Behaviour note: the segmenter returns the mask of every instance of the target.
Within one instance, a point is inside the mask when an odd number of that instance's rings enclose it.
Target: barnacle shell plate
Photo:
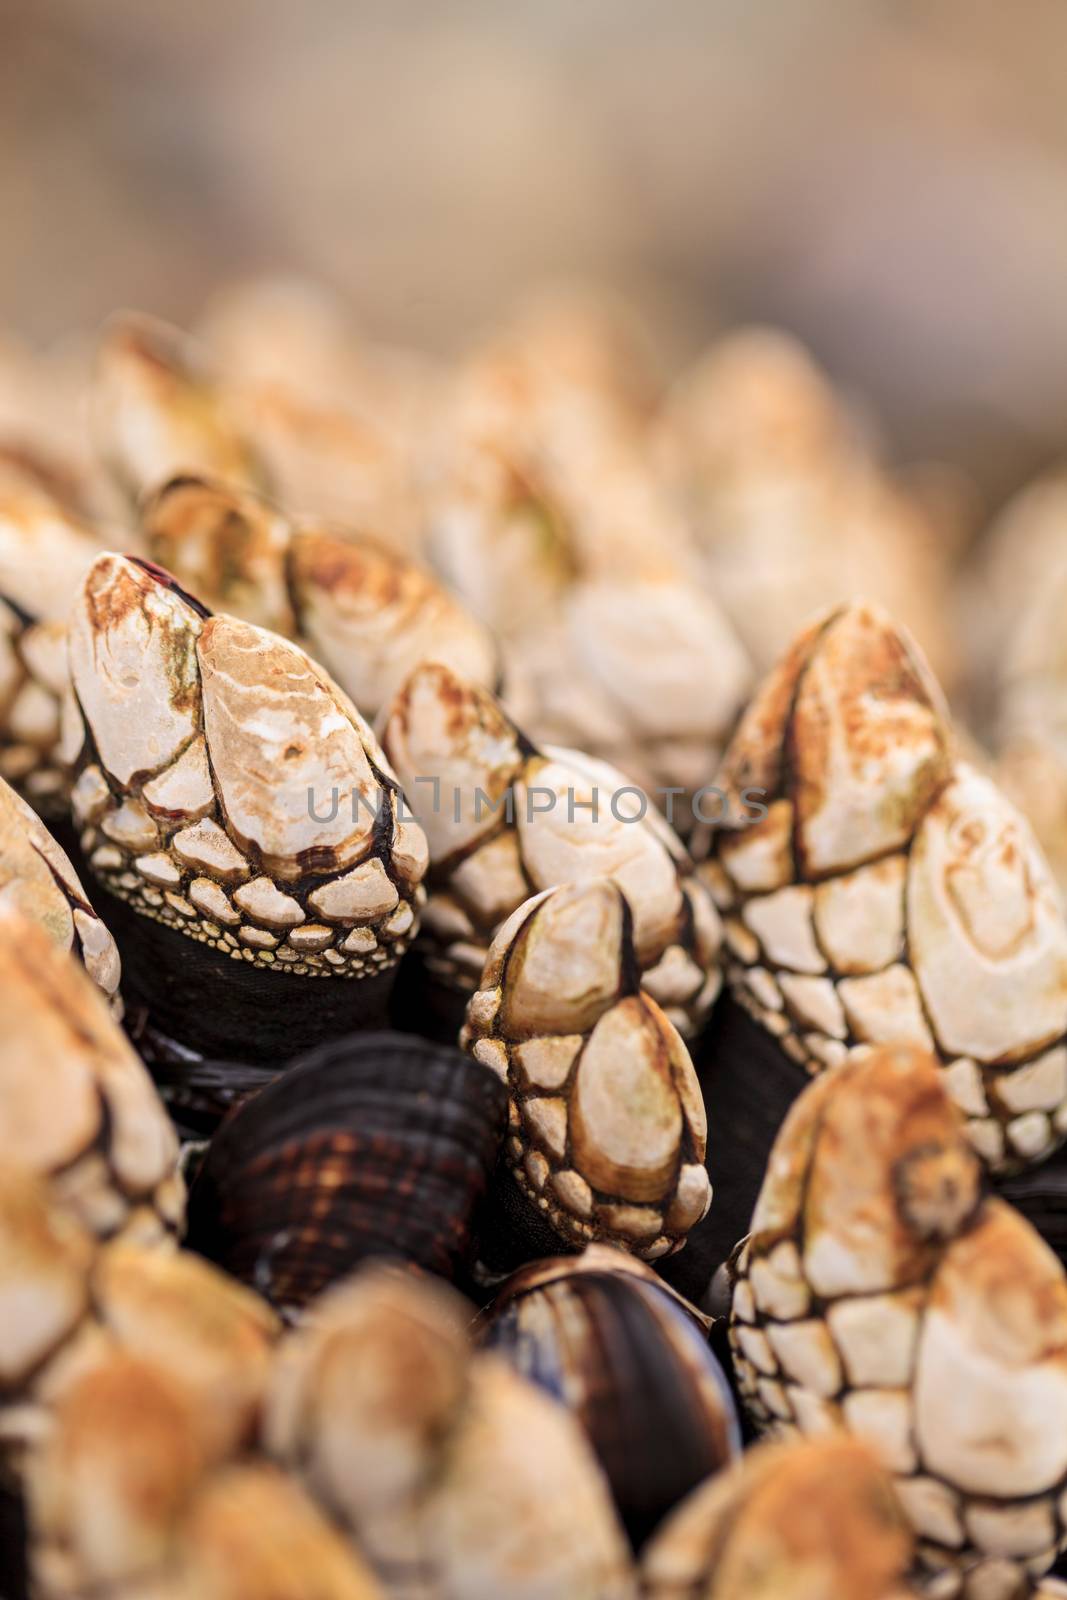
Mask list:
[[[116,1003],[121,966],[118,950],[110,933],[90,905],[69,860],[38,817],[13,790],[0,780],[0,911],[27,917],[42,926],[60,949],[77,952],[95,984]]]
[[[580,1600],[630,1600],[634,1592],[631,1561],[602,1476],[581,1431],[563,1409],[493,1356],[471,1351],[463,1334],[464,1305],[438,1286],[381,1267],[364,1271],[319,1301],[303,1324],[283,1341],[264,1432],[268,1451],[301,1471],[309,1486],[339,1514],[397,1593],[491,1600],[506,1594],[529,1600],[562,1593]]]
[[[177,329],[149,316],[127,313],[113,317],[105,327],[98,350],[91,402],[91,419],[98,446],[123,489],[135,500],[178,472],[208,472],[236,485],[262,486],[264,469],[200,348]]]
[[[710,1478],[693,1490],[656,1533],[642,1552],[642,1577],[650,1600],[728,1600],[743,1596],[761,1600],[897,1600],[906,1600],[905,1575],[910,1563],[912,1539],[888,1479],[871,1452],[858,1441],[841,1438],[756,1447],[730,1471]]]
[[[636,968],[627,903],[615,883],[595,880],[546,892],[518,909],[494,939],[478,991],[470,1000],[463,1040],[474,1057],[501,1075],[510,1093],[510,1126],[506,1146],[509,1168],[521,1191],[567,1240],[578,1245],[605,1238],[650,1260],[680,1248],[690,1227],[704,1216],[712,1195],[704,1164],[708,1123],[695,1071],[681,1037],[653,1000],[633,988]]]
[[[730,1339],[743,1400],[758,1426],[783,1435],[847,1430],[868,1442],[897,1480],[897,1491],[920,1540],[919,1555],[926,1569],[959,1572],[967,1596],[1013,1592],[1024,1571],[1043,1572],[1067,1538],[1067,1284],[1062,1267],[1025,1220],[1002,1201],[982,1198],[977,1163],[932,1054],[901,1048],[876,1050],[817,1080],[797,1101],[779,1135],[753,1220],[753,1232],[736,1257]],[[998,1569],[1007,1586],[993,1587]]]
[[[0,978],[7,1003],[5,1025],[0,1040],[0,1114],[4,1146],[33,1171],[51,1181],[53,1192],[97,1234],[108,1238],[123,1232],[159,1236],[178,1227],[185,1195],[177,1172],[177,1143],[167,1115],[146,1072],[85,973],[35,924],[16,917],[0,917]]]
[[[373,538],[333,526],[289,518],[263,497],[213,480],[182,477],[165,484],[141,511],[150,553],[210,606],[296,639],[321,663],[370,719],[377,716],[412,669],[423,659],[444,661],[478,683],[492,684],[498,672],[497,650],[487,630],[474,620],[428,570]]]
[[[615,768],[577,752],[552,747],[536,750],[487,691],[465,682],[442,665],[425,664],[413,673],[395,700],[384,733],[384,743],[429,840],[433,886],[426,912],[427,947],[432,966],[458,987],[470,989],[494,932],[529,895],[561,883],[611,876],[627,894],[632,908],[634,934],[647,990],[665,1007],[672,1022],[687,1033],[703,1021],[718,991],[719,918],[706,887],[695,875],[683,846],[646,796]]]
[[[163,577],[126,558],[105,554],[91,570],[71,625],[71,665],[90,745],[72,798],[89,864],[108,889],[143,913],[231,957],[312,976],[360,976],[395,964],[414,935],[426,844],[416,823],[398,817],[398,787],[372,733],[348,698],[299,648],[266,631],[225,616],[206,617]]]
[[[1042,1159],[1067,1133],[1067,925],[1054,883],[1026,822],[989,779],[955,757],[950,727],[939,694],[910,642],[878,610],[857,604],[822,619],[803,633],[757,694],[724,761],[717,783],[732,794],[752,785],[764,790],[767,815],[749,827],[715,835],[714,858],[702,868],[725,917],[726,966],[736,995],[793,1058],[815,1073],[865,1045],[900,1042],[935,1050],[976,1148],[995,1171]]]

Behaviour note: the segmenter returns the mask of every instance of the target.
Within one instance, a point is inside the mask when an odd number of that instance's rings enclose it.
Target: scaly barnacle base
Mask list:
[[[219,1089],[230,1096],[240,1062],[248,1064],[249,1075],[285,1061],[295,1046],[310,1048],[355,1030],[384,1025],[394,984],[394,965],[407,947],[403,942],[383,946],[379,962],[313,966],[306,955],[297,960],[281,946],[275,952],[251,952],[233,939],[214,938],[215,929],[153,914],[148,921],[137,902],[117,899],[97,886],[94,898],[124,951],[123,988],[127,1003],[127,1020],[173,1115],[179,1111],[187,1088],[195,1095],[196,1056],[204,1055],[226,1065],[226,1079]],[[210,1094],[200,1103],[211,1131],[226,1106]],[[314,977],[349,980],[317,984],[295,981]],[[173,1065],[173,1085],[166,1083],[168,1060]],[[276,965],[264,963],[263,954],[274,954]],[[258,1084],[255,1080],[238,1092],[251,1092]]]
[[[409,947],[413,916],[409,909],[379,930],[361,930],[367,937],[357,939],[338,928],[302,920],[295,937],[263,918],[256,922],[222,893],[213,894],[217,884],[190,871],[174,870],[173,889],[160,891],[124,863],[121,872],[110,866],[111,850],[89,829],[82,834],[82,848],[89,851],[90,864],[111,897],[127,904],[136,913],[228,957],[265,970],[311,977],[372,977],[380,970],[393,967]],[[210,896],[217,921],[197,910],[194,899],[206,902]],[[128,955],[128,968],[132,972],[139,964]]]

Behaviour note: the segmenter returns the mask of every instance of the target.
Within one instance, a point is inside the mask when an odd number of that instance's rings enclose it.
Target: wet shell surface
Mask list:
[[[506,654],[505,701],[510,712],[542,742],[580,749],[626,770],[666,810],[667,820],[683,837],[691,830],[696,813],[706,809],[705,800],[696,794],[721,754],[750,685],[751,670],[744,651],[711,597],[701,592],[687,573],[663,573],[592,576],[573,582],[560,602],[557,621],[537,624],[512,643]]]
[[[0,780],[0,914],[25,917],[40,925],[60,949],[76,954],[97,986],[117,1007],[121,965],[117,946],[106,926],[91,906],[69,860],[37,815],[7,784]]]
[[[734,1467],[696,1487],[651,1540],[642,1555],[643,1594],[650,1600],[827,1600],[903,1600],[914,1592],[906,1582],[914,1541],[890,1480],[871,1451],[858,1441],[841,1438],[759,1446]]]
[[[134,503],[171,477],[183,473],[204,473],[241,486],[264,488],[267,472],[221,388],[208,356],[188,336],[165,322],[142,314],[126,313],[112,317],[103,330],[97,353],[93,386],[90,396],[91,421],[98,449],[119,485]]]
[[[989,779],[954,757],[951,729],[939,694],[911,641],[875,608],[854,604],[826,616],[803,632],[757,693],[729,749],[716,783],[729,797],[763,807],[748,826],[718,829],[704,871],[724,915],[726,964],[734,993],[793,1060],[812,1073],[845,1060],[856,1046],[900,1042],[935,1051],[975,1147],[992,1171],[1006,1171],[1040,1160],[1067,1136],[1067,928],[1056,888],[1026,822]]]
[[[580,1246],[601,1239],[652,1261],[681,1248],[690,1229],[705,1216],[712,1196],[705,1164],[707,1120],[702,1096],[685,1043],[659,1006],[639,987],[632,918],[627,901],[616,882],[601,879],[548,891],[524,903],[501,928],[489,952],[480,987],[469,1003],[462,1044],[508,1087],[509,1128],[505,1146],[508,1169],[523,1195],[565,1241]]]
[[[280,499],[303,514],[337,520],[387,539],[392,548],[416,550],[422,534],[422,511],[416,479],[428,431],[440,413],[438,365],[422,354],[369,343],[348,309],[314,283],[262,280],[233,286],[215,296],[197,327],[218,358],[227,394],[266,461]]]
[[[1067,1279],[1060,1264],[1024,1219],[1002,1200],[982,1197],[980,1166],[932,1053],[897,1045],[873,1050],[810,1084],[790,1112],[775,1145],[749,1237],[734,1259],[730,1338],[737,1378],[748,1412],[761,1428],[783,1436],[847,1431],[870,1443],[889,1472],[918,1537],[921,1566],[930,1574],[944,1574],[938,1594],[1012,1598],[1030,1577],[1044,1574],[1067,1538]]]
[[[821,608],[848,602],[856,594],[868,595],[906,622],[943,676],[958,668],[960,653],[951,625],[951,568],[946,556],[955,527],[938,525],[929,508],[872,455],[863,419],[849,413],[805,348],[777,329],[751,327],[734,330],[709,348],[677,381],[659,424],[666,471],[675,483],[704,562],[707,584],[735,627],[758,670],[767,671],[804,623]]]
[[[485,352],[460,375],[444,427],[437,472],[428,473],[428,541],[434,560],[474,613],[490,623],[504,646],[507,709],[539,742],[571,746],[617,764],[651,791],[672,785],[681,797],[674,824],[686,832],[690,792],[704,782],[738,711],[751,674],[746,654],[712,594],[699,584],[686,521],[652,468],[642,424],[604,373],[575,387],[540,349],[512,347]]]
[[[22,1474],[41,1441],[47,1438],[56,1404],[81,1376],[117,1350],[162,1364],[188,1394],[203,1436],[218,1452],[239,1447],[250,1437],[258,1411],[276,1327],[272,1313],[256,1296],[189,1253],[161,1248],[148,1231],[102,1243],[34,1172],[11,1161],[0,1176],[0,1302],[6,1310],[0,1334],[0,1460],[7,1471]]]
[[[261,1459],[229,1464],[235,1450],[212,1439],[194,1395],[162,1365],[123,1351],[110,1352],[75,1381],[57,1403],[52,1430],[33,1460],[28,1499],[34,1593],[46,1600],[71,1600],[71,1596],[152,1596],[204,1600],[208,1597],[320,1596],[372,1600],[383,1592],[355,1550],[287,1474]]]
[[[442,1287],[378,1266],[326,1295],[281,1346],[265,1426],[265,1444],[357,1538],[391,1594],[405,1600],[537,1600],[566,1595],[569,1600],[631,1600],[635,1592],[631,1560],[604,1479],[581,1430],[565,1410],[491,1354],[472,1353],[464,1332],[466,1307]]]
[[[5,1020],[0,1033],[0,1148],[48,1182],[54,1195],[100,1238],[163,1236],[180,1228],[185,1192],[177,1171],[178,1146],[170,1122],[146,1070],[108,1010],[105,1000],[76,961],[57,946],[40,924],[14,915],[0,917],[0,992]]]
[[[466,441],[451,452],[430,493],[428,547],[434,565],[472,613],[504,639],[540,625],[562,599],[577,570],[577,558],[565,512],[544,477],[531,464]]]
[[[191,1395],[161,1367],[126,1350],[110,1350],[73,1381],[54,1406],[46,1436],[30,1458],[27,1489],[29,1559],[33,1595],[53,1600],[121,1592],[123,1585],[151,1577],[153,1569],[164,1565],[175,1543],[182,1512],[197,1483],[215,1462]]]
[[[332,1527],[329,1521],[288,1476],[260,1462],[233,1466],[209,1478],[192,1502],[177,1530],[178,1553],[165,1578],[139,1594],[139,1600],[262,1600],[266,1597],[294,1600],[384,1600],[385,1593],[355,1548]]]
[[[0,777],[15,785],[36,808],[49,815],[65,812],[70,776],[61,748],[65,701],[69,697],[65,619],[80,583],[103,542],[79,513],[61,499],[51,482],[0,445]]]
[[[427,842],[416,822],[401,818],[399,788],[369,727],[341,690],[296,646],[234,617],[207,615],[160,571],[110,553],[95,562],[71,621],[71,673],[84,721],[84,746],[72,803],[88,865],[101,884],[134,912],[210,952],[196,971],[217,974],[222,963],[246,963],[277,982],[280,974],[321,980],[385,978],[415,936]],[[227,1017],[203,1016],[190,992],[167,1031],[184,1040],[183,1029],[225,1027]],[[134,977],[150,1002],[165,1003],[154,955]],[[125,940],[128,963],[149,949],[145,934]],[[164,942],[163,968],[190,960]],[[214,1053],[241,1056],[248,1041],[234,1028],[231,1049]],[[276,991],[258,997],[269,1012]]]
[[[1067,724],[1063,712],[1067,664],[1061,622],[1067,594],[1067,552],[1058,509],[1067,483],[1056,484],[1057,501],[1049,509],[1048,538],[1039,541],[1020,527],[1019,538],[1007,542],[997,565],[997,610],[1012,618],[1011,631],[994,657],[992,742],[997,752],[996,774],[1007,794],[1026,813],[1055,872],[1062,893],[1067,886]],[[1006,587],[1021,589],[1016,608],[1008,612],[1003,596]],[[1006,581],[999,567],[1010,562],[1017,568]],[[1020,584],[1020,572],[1026,574],[1026,585]]]
[[[524,318],[472,354],[454,374],[427,451],[427,540],[436,565],[473,610],[509,643],[550,620],[575,580],[595,572],[630,573],[663,564],[676,541],[688,542],[683,520],[663,498],[649,468],[645,426],[650,384],[629,350],[620,360],[614,332],[604,339],[599,314],[586,307],[577,315]]]
[[[298,1308],[370,1255],[395,1255],[449,1279],[456,1275],[470,1250],[472,1218],[495,1164],[506,1121],[506,1093],[498,1078],[457,1051],[402,1034],[366,1034],[315,1050],[233,1112],[213,1139],[190,1191],[188,1243],[281,1306]]]
[[[740,1451],[740,1432],[727,1381],[709,1347],[705,1323],[649,1269],[611,1247],[593,1245],[580,1256],[536,1263],[519,1271],[503,1285],[479,1324],[479,1343],[505,1357],[517,1370],[566,1405],[581,1423],[609,1480],[617,1508],[636,1548],[693,1486],[728,1463]]]
[[[642,792],[611,767],[572,751],[534,748],[489,692],[462,680],[444,666],[428,663],[414,672],[395,701],[382,735],[385,748],[430,844],[430,895],[425,914],[424,956],[432,971],[454,987],[469,992],[477,983],[493,934],[529,895],[562,883],[612,876],[633,907],[635,944],[645,989],[685,1033],[699,1027],[718,993],[720,925],[714,905],[678,838]]]
[[[375,539],[329,526],[290,520],[262,497],[205,479],[181,478],[167,484],[143,507],[141,519],[150,554],[209,605],[293,637],[321,662],[369,719],[376,718],[411,671],[423,660],[441,661],[475,682],[491,687],[500,672],[493,639],[426,569]]]

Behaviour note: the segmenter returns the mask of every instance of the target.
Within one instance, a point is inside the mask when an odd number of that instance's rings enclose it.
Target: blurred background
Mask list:
[[[870,404],[897,459],[936,456],[967,469],[988,506],[1057,454],[1067,434],[1067,100],[1067,9],[1062,0],[806,1],[759,7],[736,0],[508,0],[394,0],[151,4],[132,0],[0,0],[0,320],[16,335],[47,345],[94,325],[118,304],[138,305],[188,324],[221,281],[256,272],[307,274],[346,294],[369,332],[453,351],[504,311],[528,284],[561,274],[605,280],[633,295],[652,315],[668,371],[724,326],[756,316],[803,336],[835,378]]]

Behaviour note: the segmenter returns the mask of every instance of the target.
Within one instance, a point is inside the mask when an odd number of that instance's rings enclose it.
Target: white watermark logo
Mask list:
[[[521,803],[513,786],[495,799],[477,785],[471,790],[444,787],[439,777],[416,777],[413,784],[427,787],[420,809],[411,809],[402,791],[396,795],[397,816],[401,821],[448,814],[455,823],[500,818],[509,826],[521,819],[530,824],[534,818],[564,808],[568,824],[578,822],[580,813],[594,824],[609,814],[617,823],[643,823],[651,807],[650,793],[659,802],[658,809],[672,827],[687,809],[694,823],[735,828],[753,825],[768,814],[764,788],[743,788],[737,797],[710,784],[691,792],[680,786],[665,786],[649,791],[635,785],[624,785],[608,790],[599,787],[559,790],[537,785],[524,786]],[[312,788],[307,789],[307,813],[317,823],[333,823],[341,812],[342,791],[335,785],[326,796]],[[376,821],[385,797],[380,789],[368,795],[353,788],[346,796],[354,823],[364,813]]]

